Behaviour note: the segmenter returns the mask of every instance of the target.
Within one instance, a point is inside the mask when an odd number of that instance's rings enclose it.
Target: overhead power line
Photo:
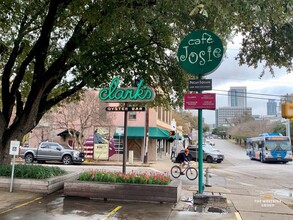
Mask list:
[[[266,100],[270,99],[272,98],[267,98],[257,97],[247,96],[237,95],[237,97],[243,97],[255,99]],[[231,96],[231,95],[219,93],[216,93],[216,95]]]
[[[250,94],[254,95],[267,96],[271,97],[272,96],[281,98],[282,97],[286,95],[267,94],[261,93],[257,93],[247,92],[237,91],[237,97],[239,93],[240,94]],[[225,90],[221,90],[213,89],[213,91],[226,92],[227,92],[227,95],[229,95],[229,91]],[[241,97],[243,97],[242,95]]]

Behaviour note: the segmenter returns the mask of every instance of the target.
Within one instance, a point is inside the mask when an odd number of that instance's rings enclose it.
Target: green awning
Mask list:
[[[149,127],[149,138],[152,139],[163,139],[167,140],[170,138],[169,131],[161,128],[155,127]],[[144,127],[133,127],[129,126],[128,128],[127,126],[127,137],[130,139],[137,139],[144,138],[144,131],[145,131]],[[114,138],[119,138],[118,133],[114,133]],[[121,138],[125,137],[123,133],[120,137]]]

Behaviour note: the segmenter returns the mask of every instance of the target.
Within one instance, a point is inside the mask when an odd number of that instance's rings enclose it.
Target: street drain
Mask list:
[[[204,213],[227,213],[227,207],[228,207],[227,203],[227,199],[223,197],[220,193],[205,193],[201,194],[197,193],[194,193],[193,198],[193,209],[195,212]]]
[[[189,211],[201,213],[220,213],[218,214],[228,213],[228,211],[226,209],[217,207],[210,207],[194,206],[190,206],[188,210]]]

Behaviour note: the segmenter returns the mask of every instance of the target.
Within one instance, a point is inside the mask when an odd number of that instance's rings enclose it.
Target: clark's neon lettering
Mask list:
[[[99,97],[102,101],[109,102],[146,102],[154,100],[155,96],[155,94],[153,90],[145,85],[143,85],[144,80],[140,80],[138,87],[132,88],[118,88],[119,82],[119,78],[117,77],[115,78],[114,78],[110,84],[109,88],[104,88],[100,91],[99,96]]]

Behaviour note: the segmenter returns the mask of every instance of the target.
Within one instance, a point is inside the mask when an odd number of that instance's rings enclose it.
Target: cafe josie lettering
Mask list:
[[[223,45],[220,38],[212,32],[205,30],[199,30],[192,32],[185,37],[181,42],[179,46],[178,53],[178,57],[180,65],[186,70],[191,73],[201,75],[205,75],[210,73],[218,67],[222,59],[223,55]]]
[[[140,80],[140,81],[137,87],[121,88],[117,87],[119,86],[119,78],[115,77],[110,84],[109,88],[104,88],[100,91],[99,96],[99,97],[102,101],[109,102],[148,102],[154,100],[155,96],[155,92],[150,88],[143,84],[145,80]]]

